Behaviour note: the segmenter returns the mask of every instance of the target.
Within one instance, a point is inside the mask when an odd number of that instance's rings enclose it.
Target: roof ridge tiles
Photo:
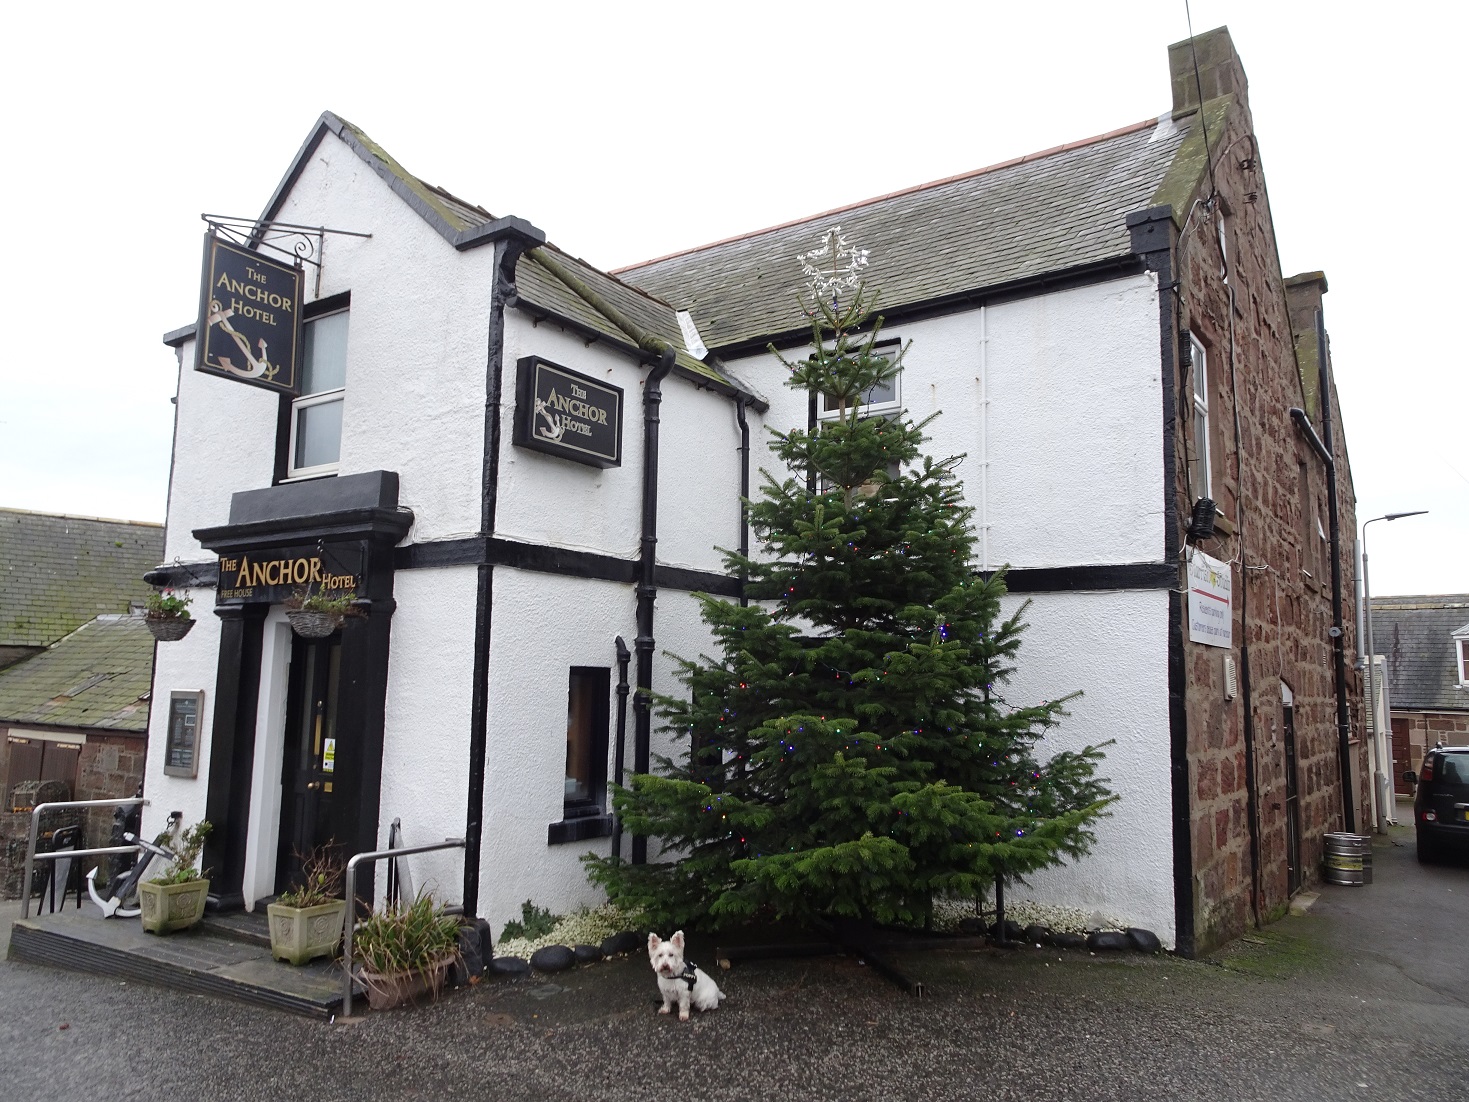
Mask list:
[[[607,270],[608,274],[614,276],[736,242],[757,238],[763,235],[836,215],[843,214],[892,199],[947,185],[1103,142],[1159,125],[1159,118],[1149,118],[1108,132],[1026,154],[976,169],[919,184],[765,227]]]

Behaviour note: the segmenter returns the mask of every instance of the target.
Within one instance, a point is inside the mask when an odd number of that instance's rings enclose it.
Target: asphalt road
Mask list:
[[[685,1024],[656,1015],[656,985],[645,960],[619,959],[546,979],[486,982],[429,1006],[330,1025],[207,998],[16,963],[0,963],[0,1097],[8,1099],[151,1099],[185,1093],[226,1100],[454,1098],[536,1100],[978,1099],[1095,1100],[1460,1100],[1469,1095],[1469,863],[1423,869],[1415,862],[1410,832],[1400,831],[1375,846],[1375,884],[1363,888],[1325,887],[1310,911],[1254,932],[1209,962],[1034,950],[907,954],[900,963],[928,986],[925,999],[905,995],[858,962],[844,958],[744,963],[718,977],[729,997],[722,1008]],[[16,908],[0,911],[0,938]]]

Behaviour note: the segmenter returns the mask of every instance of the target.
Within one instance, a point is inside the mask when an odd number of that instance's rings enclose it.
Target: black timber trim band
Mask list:
[[[889,328],[900,323],[937,317],[1067,289],[1086,286],[1140,273],[1146,268],[1137,255],[1129,254],[1025,278],[938,296],[892,307],[882,306],[879,311]],[[811,342],[810,328],[804,328],[747,338],[709,350],[720,359],[727,361],[767,351],[772,344],[778,349],[803,347]]]
[[[417,569],[456,566],[494,565],[565,576],[632,584],[637,580],[638,561],[593,552],[513,541],[500,538],[467,537],[461,539],[414,544],[395,549],[395,569]],[[739,579],[715,572],[660,564],[656,569],[657,586],[676,590],[705,592],[720,596],[739,597]]]
[[[1178,332],[1173,251],[1176,232],[1172,205],[1159,205],[1127,215],[1133,250],[1158,279],[1159,341],[1161,390],[1164,558],[1172,566],[1175,579],[1170,592],[1167,660],[1173,875],[1175,918],[1175,952],[1186,958],[1195,957],[1197,940],[1192,845],[1192,790],[1188,747],[1187,674],[1183,638],[1184,613],[1180,559],[1182,536],[1177,497],[1179,476],[1176,437],[1178,420],[1177,371]]]
[[[1155,590],[1175,588],[1178,579],[1176,567],[1169,563],[1144,562],[1125,564],[1011,569],[1004,574],[1008,592],[1036,594],[1081,591]]]

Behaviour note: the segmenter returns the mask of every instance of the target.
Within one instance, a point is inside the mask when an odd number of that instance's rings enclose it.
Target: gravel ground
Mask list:
[[[176,1076],[228,1099],[396,1099],[454,1094],[482,1099],[579,1100],[931,1099],[1120,1100],[1459,1099],[1469,1081],[1469,958],[1459,932],[1469,926],[1469,865],[1420,869],[1408,835],[1376,847],[1377,883],[1364,889],[1326,888],[1311,911],[1251,934],[1211,961],[1029,950],[907,954],[899,963],[926,984],[927,997],[915,1000],[848,957],[743,963],[717,977],[729,996],[722,1008],[684,1024],[656,1015],[657,987],[644,959],[615,960],[548,978],[486,982],[430,1006],[331,1025],[206,998],[15,963],[0,964],[0,1095],[39,1102],[101,1093],[110,1099],[158,1098]],[[712,948],[694,944],[692,958],[709,965]],[[1,939],[14,906],[0,912]]]

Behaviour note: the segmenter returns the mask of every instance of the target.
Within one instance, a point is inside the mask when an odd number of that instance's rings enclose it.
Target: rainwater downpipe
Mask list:
[[[736,413],[740,436],[740,478],[739,505],[740,515],[738,551],[743,560],[749,555],[749,526],[747,505],[750,489],[750,429],[747,414],[748,396],[741,394],[736,398]],[[740,573],[740,594],[739,599],[741,607],[747,607],[749,602],[745,590],[747,571],[742,567]]]
[[[1341,625],[1342,615],[1340,553],[1340,521],[1337,497],[1337,476],[1331,442],[1330,393],[1328,386],[1327,351],[1323,315],[1319,309],[1316,316],[1318,343],[1320,397],[1323,439],[1317,435],[1306,412],[1300,408],[1290,408],[1289,413],[1309,444],[1324,464],[1327,471],[1329,536],[1332,560],[1333,615],[1333,644],[1338,733],[1338,751],[1341,788],[1343,830],[1347,833],[1356,833],[1356,820],[1351,788],[1350,714],[1347,702],[1344,639]]]
[[[627,725],[627,708],[629,692],[628,671],[631,655],[621,635],[615,638],[618,669],[618,680],[616,691],[618,702],[617,725],[614,764],[614,784],[620,788],[624,782],[626,729]],[[611,846],[611,856],[621,858],[622,825],[620,816],[614,816]]]
[[[636,586],[636,687],[633,703],[635,725],[634,746],[634,772],[647,773],[650,767],[651,697],[654,633],[655,577],[661,383],[675,364],[675,351],[665,345],[658,363],[649,373],[643,390],[643,475],[641,528],[638,579]],[[633,864],[647,863],[647,839],[643,836],[633,836],[631,860]]]
[[[989,417],[990,399],[988,384],[987,347],[988,343],[987,326],[987,306],[981,306],[979,313],[978,364],[980,442],[980,480],[979,529],[981,540],[981,571],[987,575],[990,569],[990,562],[988,504],[990,493]]]

